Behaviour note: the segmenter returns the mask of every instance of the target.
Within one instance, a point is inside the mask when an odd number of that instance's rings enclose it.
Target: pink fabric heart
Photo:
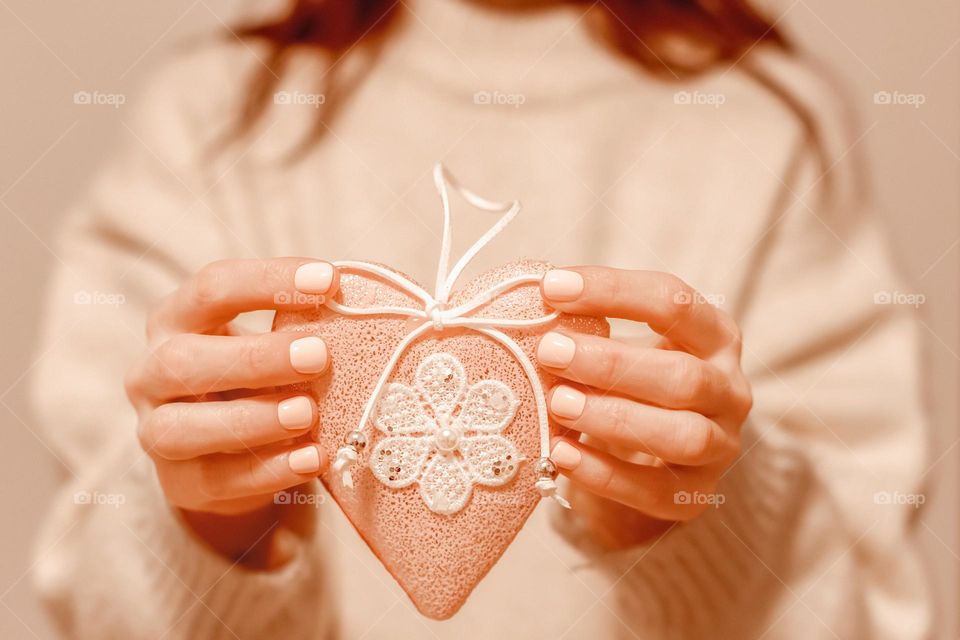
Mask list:
[[[537,411],[529,380],[514,355],[490,337],[466,328],[445,328],[425,334],[403,352],[364,432],[370,438],[354,466],[352,490],[328,475],[322,481],[356,529],[423,614],[439,620],[451,617],[506,550],[542,497],[535,487],[540,441]],[[273,330],[309,332],[325,340],[333,361],[329,372],[315,382],[295,387],[313,394],[321,410],[316,439],[332,456],[349,432],[357,429],[366,403],[397,344],[423,321],[384,315],[348,318],[323,307],[316,310],[277,313]],[[391,306],[422,309],[423,303],[382,277],[348,272],[342,274],[337,303],[359,308]],[[525,319],[542,317],[551,311],[544,303],[534,281],[505,291],[470,314],[479,317]],[[503,329],[534,362],[538,337],[555,328],[607,336],[610,330],[606,320],[562,314],[554,322],[533,328]],[[488,271],[452,294],[449,303],[454,306],[472,300],[495,284],[523,274],[542,275],[550,266],[542,262],[518,261]],[[554,376],[537,369],[544,389],[554,384]]]

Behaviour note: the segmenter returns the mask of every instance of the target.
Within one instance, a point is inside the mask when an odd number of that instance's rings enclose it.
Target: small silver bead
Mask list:
[[[366,446],[367,442],[366,436],[362,433],[354,430],[350,432],[345,436],[344,441],[345,444],[358,450],[362,450]]]
[[[548,478],[552,480],[556,479],[558,475],[558,471],[556,465],[548,458],[542,457],[537,460],[536,469],[537,473],[540,478]]]

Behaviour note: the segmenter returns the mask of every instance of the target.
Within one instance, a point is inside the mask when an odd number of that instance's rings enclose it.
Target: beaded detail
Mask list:
[[[500,434],[516,415],[518,403],[512,389],[498,380],[482,380],[469,386],[463,364],[453,355],[441,352],[430,355],[421,362],[416,371],[414,388],[398,383],[387,384],[378,402],[373,422],[384,435],[370,452],[369,465],[375,477],[386,486],[399,489],[418,482],[420,494],[428,508],[439,514],[450,515],[460,511],[467,503],[475,485],[493,487],[505,485],[515,477],[521,458],[514,445]]]

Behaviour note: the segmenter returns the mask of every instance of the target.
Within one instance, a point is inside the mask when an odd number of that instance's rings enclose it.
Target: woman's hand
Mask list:
[[[547,272],[542,283],[542,294],[552,307],[573,314],[614,317],[647,323],[658,336],[651,346],[635,346],[596,336],[551,332],[540,340],[537,355],[541,365],[564,380],[550,391],[548,403],[552,419],[586,438],[559,437],[552,442],[552,459],[573,484],[580,508],[585,493],[590,496],[584,509],[602,542],[615,546],[635,543],[667,528],[670,522],[689,520],[721,500],[714,494],[717,482],[739,453],[741,426],[752,407],[751,389],[740,367],[741,336],[732,319],[675,276],[658,272],[621,270],[599,267],[581,267]]]
[[[141,445],[153,460],[161,486],[169,502],[179,509],[192,528],[223,554],[267,565],[276,560],[267,532],[275,529],[279,509],[273,498],[275,492],[313,481],[326,467],[326,455],[308,439],[319,412],[309,396],[275,392],[277,386],[308,380],[321,374],[329,367],[327,348],[319,338],[296,333],[236,334],[228,323],[240,313],[264,309],[312,308],[337,289],[337,273],[331,264],[293,257],[265,260],[226,260],[207,265],[151,311],[147,323],[147,351],[127,374],[126,385],[128,395],[139,416],[138,432]]]

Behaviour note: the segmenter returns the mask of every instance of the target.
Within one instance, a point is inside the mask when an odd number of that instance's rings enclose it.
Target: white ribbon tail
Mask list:
[[[550,498],[557,502],[562,508],[571,509],[571,503],[558,493],[558,488],[556,482],[548,478],[541,478],[534,484],[543,498]]]
[[[350,468],[358,459],[358,453],[353,447],[347,446],[343,446],[338,449],[335,461],[331,467],[331,472],[336,475],[340,476],[344,487],[352,489],[353,485],[352,474]]]

